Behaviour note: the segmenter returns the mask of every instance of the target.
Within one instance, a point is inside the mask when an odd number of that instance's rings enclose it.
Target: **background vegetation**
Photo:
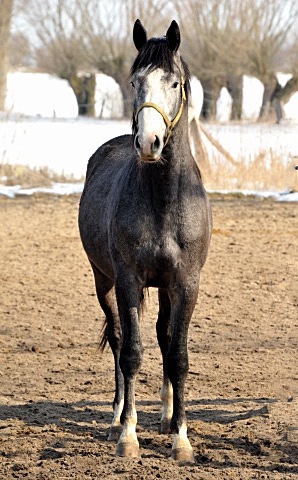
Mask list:
[[[130,85],[125,80],[136,52],[132,42],[132,27],[136,18],[140,18],[147,29],[149,36],[159,35],[166,30],[172,18],[178,19],[182,32],[182,54],[190,65],[192,73],[201,80],[204,90],[203,116],[208,120],[214,116],[216,99],[222,86],[226,86],[233,97],[232,119],[241,119],[242,75],[256,76],[266,87],[259,119],[267,119],[275,110],[279,116],[280,102],[286,101],[293,92],[298,90],[298,48],[297,35],[298,5],[297,0],[175,0],[124,0],[7,0],[1,0],[0,7],[0,110],[4,108],[6,74],[10,67],[28,67],[55,74],[69,82],[77,97],[81,114],[92,114],[94,82],[92,75],[98,71],[112,76],[120,85],[125,103],[125,115],[131,112],[131,98]],[[278,82],[276,75],[278,71],[292,73],[293,77],[283,88]]]

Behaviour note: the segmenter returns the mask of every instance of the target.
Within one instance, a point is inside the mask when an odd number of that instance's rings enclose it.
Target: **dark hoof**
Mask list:
[[[172,452],[171,457],[175,460],[179,462],[189,462],[193,463],[195,462],[194,455],[192,449],[184,448],[176,448],[178,449],[173,449]]]
[[[116,427],[111,427],[110,430],[108,437],[108,441],[114,442],[118,442],[123,429],[123,427],[121,426],[114,426]]]
[[[134,458],[138,458],[139,456],[139,447],[137,444],[133,443],[126,442],[124,443],[118,443],[116,450],[116,455],[124,457]]]
[[[162,420],[160,425],[160,429],[159,430],[160,434],[167,434],[171,433],[171,424],[170,420]]]

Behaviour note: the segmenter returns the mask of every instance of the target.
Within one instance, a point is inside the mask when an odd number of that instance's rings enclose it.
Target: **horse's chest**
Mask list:
[[[189,258],[192,249],[191,245],[197,236],[195,233],[196,227],[192,225],[192,233],[189,232],[189,222],[179,220],[179,215],[172,215],[167,218],[163,218],[163,223],[148,215],[132,217],[120,220],[115,223],[115,232],[118,232],[114,235],[116,255],[119,255],[127,266],[138,272],[138,275],[148,284],[154,286],[175,281],[182,273],[184,268],[188,268]]]

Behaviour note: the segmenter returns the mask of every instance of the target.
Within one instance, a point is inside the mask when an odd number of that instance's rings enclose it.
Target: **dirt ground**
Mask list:
[[[60,197],[43,196],[0,198],[0,280],[0,479],[52,480],[57,479],[167,480],[188,479],[298,479],[298,239],[297,204],[237,197],[212,197],[214,229],[209,257],[201,277],[200,295],[189,332],[190,371],[187,382],[186,399],[189,433],[196,460],[195,464],[177,464],[170,457],[172,436],[158,434],[160,411],[161,358],[155,334],[155,323],[157,312],[155,291],[151,290],[141,327],[145,355],[137,386],[138,433],[141,457],[132,461],[114,456],[115,445],[106,441],[108,426],[112,419],[113,379],[113,363],[110,351],[101,354],[97,348],[103,316],[97,304],[91,271],[80,243],[77,225],[78,196]]]

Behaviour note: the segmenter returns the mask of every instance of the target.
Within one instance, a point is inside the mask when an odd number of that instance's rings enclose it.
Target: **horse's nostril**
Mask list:
[[[135,139],[135,147],[137,150],[141,150],[141,148],[138,138],[138,136],[136,136]]]
[[[138,134],[135,139],[135,146],[137,150],[141,150],[141,146],[140,144]]]
[[[156,152],[159,148],[160,146],[160,141],[158,137],[156,135],[154,143],[153,142],[151,146],[152,152]]]

